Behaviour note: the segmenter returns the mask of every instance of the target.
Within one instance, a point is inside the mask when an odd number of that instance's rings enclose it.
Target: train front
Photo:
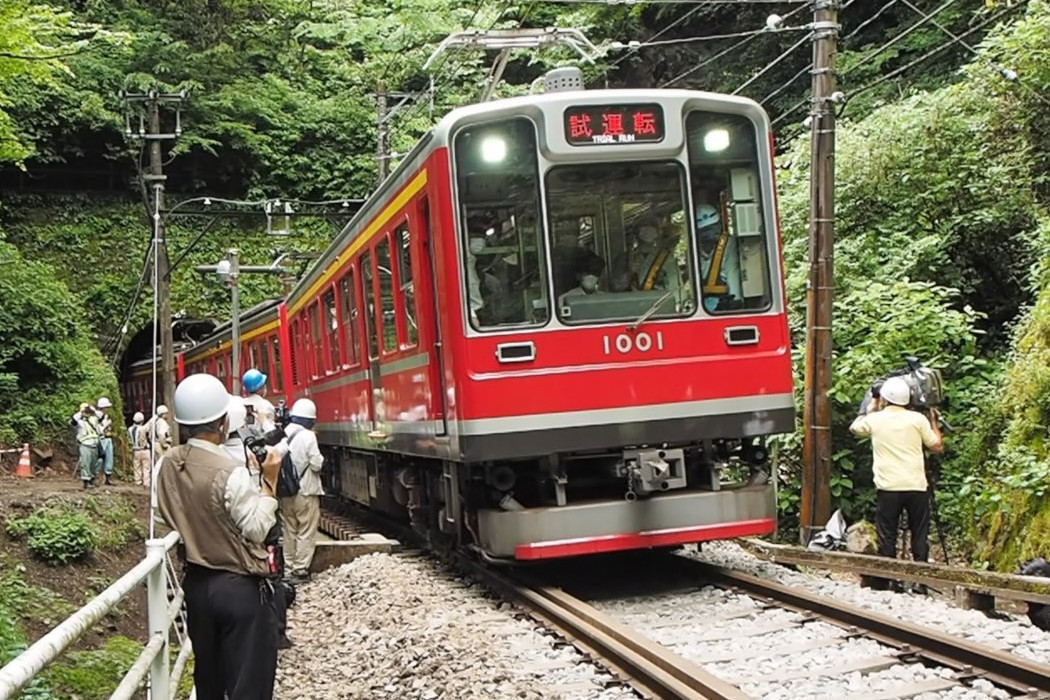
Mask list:
[[[487,105],[468,112],[449,129],[464,331],[455,346],[447,426],[462,458],[445,480],[459,484],[466,529],[488,555],[528,560],[678,544],[769,533],[775,529],[775,492],[764,437],[793,430],[794,407],[768,120],[758,105],[746,99],[687,91],[566,91]]]

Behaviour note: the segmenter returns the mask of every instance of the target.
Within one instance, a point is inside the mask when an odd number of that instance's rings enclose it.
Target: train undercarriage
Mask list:
[[[768,471],[768,452],[759,440],[722,440],[682,446],[557,454],[548,457],[514,461],[463,463],[343,447],[325,447],[328,492],[411,524],[417,531],[451,546],[473,549],[485,558],[511,560],[543,559],[640,548],[660,547],[773,532],[775,525],[775,492]]]

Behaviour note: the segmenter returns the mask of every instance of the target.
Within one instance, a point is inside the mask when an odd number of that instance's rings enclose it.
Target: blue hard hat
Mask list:
[[[714,206],[704,203],[696,205],[695,214],[696,225],[698,230],[703,229],[720,224],[720,216],[718,211]]]
[[[253,368],[245,372],[242,379],[242,384],[245,391],[249,393],[254,393],[263,387],[267,380],[267,375],[257,369]]]

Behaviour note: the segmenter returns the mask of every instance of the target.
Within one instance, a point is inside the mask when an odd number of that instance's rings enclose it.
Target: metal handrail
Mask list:
[[[180,610],[184,595],[180,589],[169,604],[167,597],[168,578],[165,568],[166,553],[176,546],[180,538],[176,531],[162,538],[147,540],[145,558],[101,593],[15,658],[0,669],[0,700],[11,700],[38,674],[57,659],[83,635],[144,581],[147,586],[148,618],[150,639],[110,698],[131,698],[148,673],[153,698],[173,698],[189,656],[188,643],[184,645],[170,673],[168,666],[168,643],[169,631]],[[156,693],[156,689],[164,689],[162,693]]]

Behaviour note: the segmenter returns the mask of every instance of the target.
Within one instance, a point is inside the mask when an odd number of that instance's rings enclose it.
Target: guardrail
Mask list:
[[[169,669],[169,632],[182,607],[184,592],[174,582],[165,565],[168,553],[180,540],[178,532],[171,532],[162,539],[151,539],[146,542],[146,555],[143,560],[105,590],[44,636],[0,670],[0,700],[11,700],[45,668],[51,664],[140,584],[146,582],[149,638],[139,656],[112,694],[109,700],[129,700],[134,697],[143,681],[149,677],[150,696],[153,700],[174,698],[191,651],[188,637],[184,640],[173,666]]]

